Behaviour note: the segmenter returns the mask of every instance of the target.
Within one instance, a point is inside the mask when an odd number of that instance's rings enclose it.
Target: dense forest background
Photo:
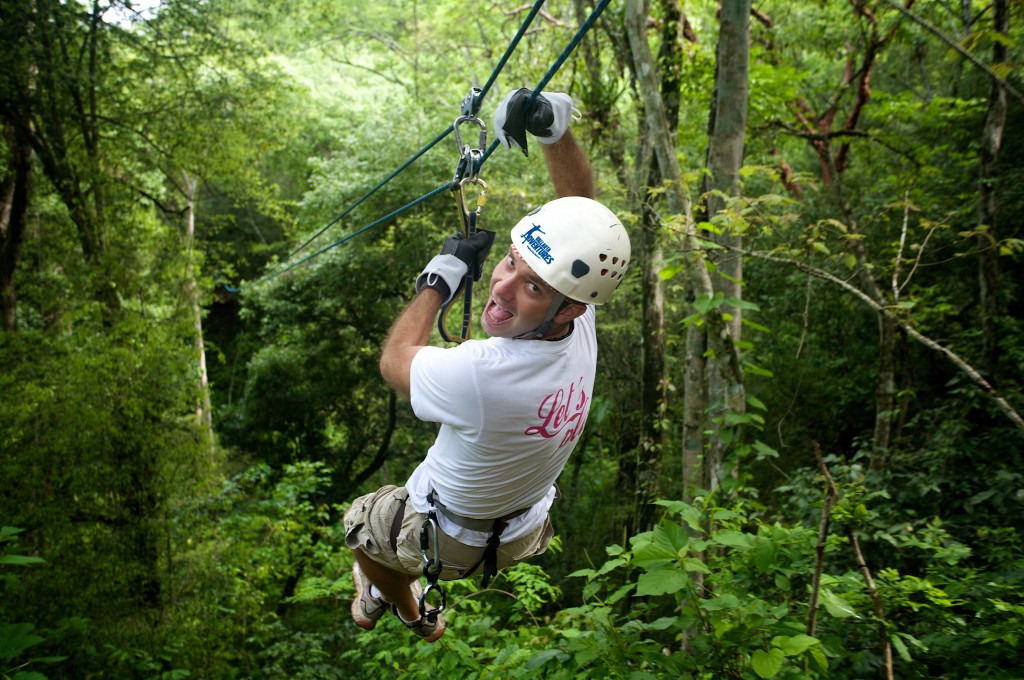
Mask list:
[[[1024,678],[1024,467],[1024,91],[1021,0],[614,0],[585,33],[577,33],[595,7],[578,0],[518,4],[498,1],[1,0],[0,70],[0,678],[41,678]],[[507,571],[485,592],[472,580],[449,586],[448,632],[434,645],[418,643],[391,616],[368,634],[351,622],[351,556],[341,541],[339,520],[349,500],[384,483],[402,483],[434,433],[385,387],[377,369],[378,348],[420,269],[459,222],[448,184],[461,154],[448,130],[467,94],[493,77],[479,110],[488,127],[497,101],[521,85],[569,92],[583,115],[573,129],[594,164],[601,199],[621,215],[632,235],[635,263],[615,302],[599,310],[600,374],[587,430],[562,478],[553,550]],[[480,168],[489,190],[480,225],[502,232],[552,194],[540,154],[497,149]]]

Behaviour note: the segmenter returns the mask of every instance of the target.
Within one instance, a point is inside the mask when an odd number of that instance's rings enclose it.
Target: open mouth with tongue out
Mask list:
[[[511,321],[514,315],[512,313],[498,305],[492,296],[488,301],[483,312],[483,320],[488,325],[497,328]]]

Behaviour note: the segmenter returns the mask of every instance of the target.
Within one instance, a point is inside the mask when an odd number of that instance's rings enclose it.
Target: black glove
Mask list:
[[[567,94],[555,92],[537,95],[527,112],[526,105],[532,91],[527,88],[522,88],[509,94],[496,109],[494,120],[494,129],[499,140],[507,149],[517,145],[528,156],[526,131],[535,136],[541,143],[552,144],[563,136],[571,119],[578,119],[578,112],[574,109],[572,100]]]
[[[417,278],[416,287],[417,293],[427,287],[436,289],[441,295],[445,303],[449,302],[454,295],[468,271],[472,271],[474,281],[480,280],[486,258],[493,244],[495,232],[486,230],[478,230],[473,236],[466,238],[460,233],[456,233],[445,240],[440,253],[431,260]]]

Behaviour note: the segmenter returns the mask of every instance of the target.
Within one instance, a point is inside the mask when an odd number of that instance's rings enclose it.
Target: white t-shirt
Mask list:
[[[444,505],[455,513],[470,518],[493,519],[527,507],[531,510],[512,520],[502,534],[503,543],[528,534],[543,522],[555,496],[554,484],[582,433],[590,407],[596,366],[597,350],[594,309],[591,305],[576,321],[569,337],[556,341],[492,338],[468,341],[452,348],[425,347],[416,354],[411,366],[411,405],[419,419],[442,424],[426,457],[406,483],[412,506],[418,512],[428,512],[427,495],[433,488]],[[486,545],[488,533],[465,529],[438,515],[444,533],[468,545]]]

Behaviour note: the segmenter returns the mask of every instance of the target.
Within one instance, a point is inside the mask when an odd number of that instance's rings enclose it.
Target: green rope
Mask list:
[[[286,262],[341,220],[359,205],[403,171],[452,132],[455,126],[450,125],[439,135],[351,205],[347,209],[295,249],[286,257]],[[276,277],[340,245],[450,188],[452,183],[448,182],[411,202],[291,264],[265,276]],[[528,107],[562,66],[607,6],[611,0],[601,0],[532,92],[527,103]],[[478,111],[483,98],[495,81],[543,4],[545,0],[537,0],[485,85],[474,97],[470,104],[473,115]],[[499,143],[496,139],[477,162],[477,171],[495,150]]]

